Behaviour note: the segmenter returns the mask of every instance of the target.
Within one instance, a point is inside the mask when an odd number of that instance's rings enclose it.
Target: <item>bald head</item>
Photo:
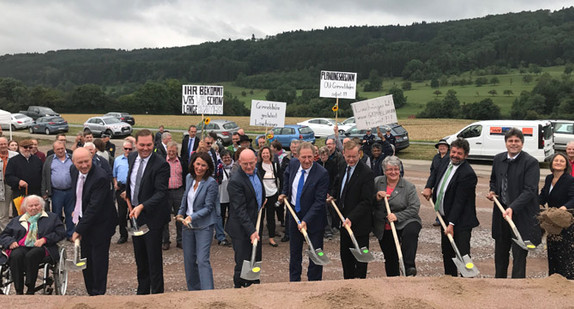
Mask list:
[[[92,164],[92,156],[89,150],[83,147],[81,147],[76,149],[73,153],[73,155],[72,160],[75,166],[82,174],[86,174],[90,171]]]
[[[256,162],[256,157],[254,152],[250,150],[246,149],[246,150],[241,152],[238,161],[242,169],[246,174],[251,175],[254,173],[255,166]]]

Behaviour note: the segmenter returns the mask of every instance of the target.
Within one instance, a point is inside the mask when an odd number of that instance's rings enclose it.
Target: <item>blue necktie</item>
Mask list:
[[[301,175],[298,183],[297,190],[296,201],[295,208],[296,212],[300,212],[301,209],[300,204],[300,200],[302,193],[304,185],[305,179],[305,170],[301,170]]]

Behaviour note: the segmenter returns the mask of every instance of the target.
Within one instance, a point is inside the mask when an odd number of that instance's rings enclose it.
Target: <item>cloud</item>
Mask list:
[[[0,25],[0,55],[8,53],[43,52],[50,50],[88,48],[101,48],[128,49],[181,46],[225,39],[248,39],[253,34],[259,38],[287,31],[298,30],[322,29],[326,26],[342,27],[356,25],[380,25],[399,24],[404,25],[424,21],[430,22],[471,18],[504,13],[545,8],[555,10],[571,6],[570,1],[552,0],[542,3],[531,0],[484,1],[474,0],[463,1],[457,0],[361,0],[353,2],[325,0],[307,1],[295,0],[282,2],[257,0],[230,1],[214,0],[210,1],[154,0],[117,1],[113,0],[87,1],[83,0],[69,1],[62,0],[48,1],[18,0],[20,1],[0,1],[0,11],[4,13]]]

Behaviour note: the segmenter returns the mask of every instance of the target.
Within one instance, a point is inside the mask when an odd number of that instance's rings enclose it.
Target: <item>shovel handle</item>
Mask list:
[[[495,203],[498,207],[501,213],[504,214],[505,210],[501,204],[498,200],[496,196],[493,196],[493,199]],[[512,219],[507,216],[504,217],[504,218],[509,224],[512,229],[515,229],[516,227]]]
[[[350,235],[353,240],[354,238],[354,237],[352,229],[345,224],[345,220],[342,214],[338,208],[334,200],[331,200],[331,203],[333,207],[336,211],[343,225],[346,229]],[[359,245],[355,246],[358,247],[358,246]]]
[[[394,223],[394,222],[389,221],[391,228],[396,248],[398,257],[400,262],[404,264],[403,259],[402,251]],[[387,214],[391,214],[390,207],[388,202],[388,198],[385,196],[384,198],[386,210],[387,210]],[[405,274],[403,273],[403,275],[407,275]]]
[[[295,220],[299,225],[301,222],[295,212],[290,204],[287,199],[286,197],[284,200],[284,202],[285,204]]]
[[[79,247],[80,245],[80,239],[78,238],[76,238],[74,242],[74,245],[75,247]]]

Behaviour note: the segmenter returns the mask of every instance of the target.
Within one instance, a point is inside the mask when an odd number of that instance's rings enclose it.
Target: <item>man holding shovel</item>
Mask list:
[[[486,197],[492,201],[496,196],[505,210],[503,214],[495,204],[493,211],[492,226],[492,236],[495,240],[495,278],[506,278],[509,264],[509,252],[512,248],[513,258],[512,278],[525,278],[526,272],[526,259],[528,252],[512,240],[514,236],[510,226],[503,218],[509,217],[515,224],[523,239],[528,241],[537,246],[541,240],[541,232],[536,217],[539,212],[538,197],[538,185],[540,178],[540,171],[538,161],[526,152],[522,151],[524,140],[523,132],[516,128],[512,128],[504,135],[507,151],[496,155],[493,160],[490,182],[490,191]]]
[[[281,204],[286,199],[293,207],[296,214],[301,220],[300,224],[295,223],[290,213],[287,220],[289,220],[288,230],[290,241],[290,264],[289,269],[290,281],[301,281],[302,265],[302,249],[305,239],[299,230],[306,229],[310,240],[315,248],[322,248],[324,229],[326,222],[326,215],[325,202],[327,195],[329,183],[328,172],[317,163],[313,161],[314,155],[314,149],[312,144],[308,142],[302,142],[298,148],[298,160],[291,160],[285,171],[282,193],[277,199]],[[309,281],[317,281],[322,280],[322,266],[315,264],[310,258],[307,276]]]
[[[81,252],[83,257],[87,258],[86,267],[83,271],[85,285],[89,295],[102,295],[106,293],[110,241],[115,232],[115,228],[118,222],[117,214],[107,173],[101,168],[92,164],[92,158],[88,149],[80,147],[73,152],[73,165],[70,169],[74,194],[75,206],[72,216],[72,221],[76,226],[72,236],[72,241],[80,240]]]
[[[476,195],[477,175],[466,159],[469,152],[469,143],[460,137],[451,143],[450,154],[450,163],[439,165],[439,168],[435,170],[436,174],[434,178],[432,197],[434,201],[435,209],[440,214],[447,226],[445,231],[441,229],[442,234],[441,243],[445,275],[458,276],[459,271],[452,258],[457,258],[456,254],[447,237],[447,233],[452,236],[461,256],[465,256],[470,254],[470,244],[472,229],[480,224],[476,215],[476,204],[475,199]],[[422,195],[428,200],[431,196],[430,189],[426,188]],[[474,265],[467,265],[461,261],[465,268],[473,269]]]
[[[260,239],[259,234],[256,228],[258,214],[258,210],[262,207],[265,199],[265,191],[261,180],[255,171],[256,161],[255,154],[251,151],[242,151],[238,160],[240,167],[235,173],[231,174],[227,188],[230,198],[229,217],[226,223],[225,230],[230,236],[232,240],[232,244],[235,254],[235,262],[234,275],[233,279],[235,288],[247,287],[254,283],[258,284],[261,280],[248,280],[240,278],[243,265],[243,261],[251,259],[252,245],[255,241]],[[261,242],[258,242],[256,250],[255,261],[261,261]]]

